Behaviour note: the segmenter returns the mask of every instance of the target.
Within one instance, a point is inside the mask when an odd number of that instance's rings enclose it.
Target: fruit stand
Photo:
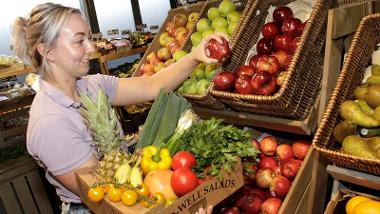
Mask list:
[[[103,90],[98,90],[96,100],[85,94],[81,94],[82,106],[79,110],[91,135],[98,160],[98,166],[81,168],[74,172],[81,200],[93,213],[159,213],[195,214],[202,208],[213,207],[213,213],[230,214],[282,213],[287,214],[320,213],[344,213],[363,214],[380,213],[380,12],[380,2],[368,0],[208,0],[169,10],[166,18],[150,45],[114,53],[93,55],[99,62],[101,74],[110,75],[107,62],[139,53],[142,57],[132,76],[141,78],[154,75],[182,58],[196,47],[202,39],[213,33],[223,33],[229,37],[220,43],[211,39],[206,45],[206,55],[219,61],[212,64],[199,63],[187,79],[174,91],[161,90],[152,105],[146,104],[144,108],[149,109],[143,126],[137,133],[120,140],[117,114],[110,105]],[[46,205],[46,194],[30,186],[31,182],[42,189],[35,165],[25,157],[20,157],[19,162],[23,171],[12,177],[0,177],[1,184],[8,194],[0,193],[0,212],[14,206],[11,198],[17,198],[21,212],[35,205],[40,212],[51,213],[50,207]],[[1,121],[19,114],[26,114],[34,94],[25,97],[0,102]],[[25,132],[26,124],[0,131],[0,149],[8,144],[9,136]],[[0,78],[32,72],[31,67],[15,65],[12,71],[0,72]],[[14,183],[27,188],[30,192],[17,188],[14,192]],[[31,196],[34,204],[25,203]],[[12,171],[8,164],[5,170]],[[23,175],[27,183],[21,182]]]

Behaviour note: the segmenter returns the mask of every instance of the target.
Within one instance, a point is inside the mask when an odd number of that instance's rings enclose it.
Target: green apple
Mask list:
[[[221,32],[227,34],[225,35],[229,35],[229,34],[227,26],[219,26],[221,27],[217,27],[214,32],[216,33],[217,32]]]
[[[222,17],[227,17],[227,15],[231,12],[236,10],[236,7],[232,0],[223,0],[219,5],[218,9],[219,9],[220,12]]]
[[[240,12],[236,11],[231,11],[227,16],[228,25],[229,24],[233,22],[238,22],[240,20],[241,14]]]
[[[207,90],[210,84],[210,82],[206,79],[202,79],[198,81],[196,87],[196,94],[201,95],[205,94],[205,93]]]
[[[210,21],[206,18],[202,18],[198,21],[197,26],[197,31],[202,33],[207,30],[211,29],[211,25]]]
[[[207,16],[209,20],[213,21],[215,18],[220,16],[220,12],[218,8],[216,7],[212,7],[208,9]]]
[[[168,32],[163,32],[159,37],[159,42],[161,46],[165,46],[167,45],[168,37],[170,37],[170,36]]]
[[[184,88],[182,84],[181,86],[176,89],[177,92],[182,93],[183,93]]]
[[[226,27],[226,28],[228,27],[228,23],[226,19],[221,17],[217,17],[212,21],[212,25],[211,25],[213,29],[215,29],[219,27]]]
[[[196,79],[198,80],[202,79],[205,79],[205,71],[206,65],[203,63],[201,63],[196,66],[196,67],[190,75],[191,80],[192,79]]]
[[[202,34],[200,32],[196,32],[192,34],[190,38],[193,46],[197,46],[202,40]]]
[[[188,54],[189,53],[184,50],[179,50],[175,52],[173,56],[173,58],[175,61],[179,61],[179,60]]]
[[[238,22],[231,22],[229,25],[227,31],[228,29],[228,34],[232,36],[238,24]]]
[[[205,38],[214,33],[214,30],[213,29],[209,29],[205,31],[202,33],[202,38]]]
[[[190,94],[196,94],[197,88],[197,80],[193,79],[187,79],[183,84],[183,93]]]
[[[212,63],[214,64],[207,64],[205,70],[205,76],[207,80],[211,81],[213,78],[217,70],[217,63]]]

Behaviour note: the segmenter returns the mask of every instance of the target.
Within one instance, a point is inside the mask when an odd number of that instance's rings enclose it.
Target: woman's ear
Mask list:
[[[41,43],[37,45],[37,50],[42,57],[46,57],[47,60],[51,62],[55,61],[54,60],[54,57],[52,53],[50,51],[44,52],[46,51],[45,46],[43,43]]]

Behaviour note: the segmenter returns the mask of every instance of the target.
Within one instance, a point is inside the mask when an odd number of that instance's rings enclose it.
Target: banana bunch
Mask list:
[[[140,167],[141,159],[141,155],[139,154],[131,158],[131,160],[123,164],[119,167],[117,169],[114,175],[114,180],[120,184],[129,184],[135,187],[142,184],[143,182],[143,173]]]

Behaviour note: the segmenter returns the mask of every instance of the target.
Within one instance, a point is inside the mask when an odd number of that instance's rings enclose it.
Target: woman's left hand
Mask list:
[[[223,43],[222,38],[229,42],[229,40],[228,36],[224,33],[221,33],[220,32],[212,34],[201,41],[195,49],[191,52],[196,60],[203,62],[207,64],[213,63],[217,63],[218,61],[207,56],[206,53],[206,46],[209,41],[213,39],[220,43]]]

